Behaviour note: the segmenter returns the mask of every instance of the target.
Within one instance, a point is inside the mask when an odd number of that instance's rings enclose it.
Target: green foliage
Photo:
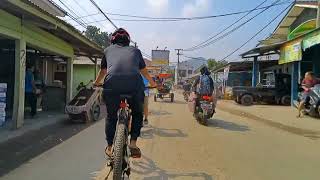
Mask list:
[[[218,61],[214,59],[208,59],[208,67],[210,70],[214,70],[222,67],[228,63],[228,62],[224,60],[222,61]]]
[[[110,44],[109,34],[106,32],[101,31],[100,28],[99,28],[95,26],[87,26],[87,28],[85,32],[85,36],[99,45],[104,48],[108,47]]]

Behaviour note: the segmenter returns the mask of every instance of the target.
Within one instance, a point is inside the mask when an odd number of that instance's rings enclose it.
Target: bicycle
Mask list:
[[[129,178],[131,172],[130,163],[130,155],[131,157],[129,146],[129,133],[130,131],[129,126],[131,118],[131,111],[128,102],[128,100],[132,98],[132,95],[120,95],[120,106],[118,112],[118,121],[117,123],[115,135],[113,143],[112,155],[110,161],[107,165],[111,167],[109,172],[106,178],[107,180],[112,170],[113,172],[113,180],[117,180],[124,179],[126,174]],[[153,87],[147,87],[145,88],[150,89],[155,88]]]

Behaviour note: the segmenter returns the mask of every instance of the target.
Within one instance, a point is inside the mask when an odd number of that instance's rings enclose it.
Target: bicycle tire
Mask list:
[[[125,143],[126,139],[125,134],[125,125],[123,124],[118,124],[118,125],[115,137],[114,152],[114,157],[113,176],[113,180],[121,180],[123,176],[123,169],[124,151]]]

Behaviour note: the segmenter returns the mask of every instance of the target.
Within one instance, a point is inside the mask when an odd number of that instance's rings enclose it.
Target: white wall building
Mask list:
[[[207,65],[207,60],[203,58],[191,58],[187,60],[180,63],[179,66],[179,70],[176,69],[178,69],[178,65],[177,64],[175,72],[176,80],[176,84],[178,81],[178,74],[179,76],[179,80],[180,82],[184,82],[185,80],[190,78],[196,74],[198,69],[202,66],[205,65]],[[179,75],[178,73],[179,71]]]

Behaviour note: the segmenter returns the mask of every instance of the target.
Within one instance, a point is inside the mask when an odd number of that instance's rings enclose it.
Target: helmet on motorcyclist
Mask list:
[[[113,31],[111,38],[111,43],[113,44],[117,44],[123,46],[129,46],[130,42],[130,36],[128,32],[124,29],[122,28],[117,29],[114,33]]]
[[[210,75],[211,73],[208,68],[207,66],[203,66],[200,70],[201,75]]]

